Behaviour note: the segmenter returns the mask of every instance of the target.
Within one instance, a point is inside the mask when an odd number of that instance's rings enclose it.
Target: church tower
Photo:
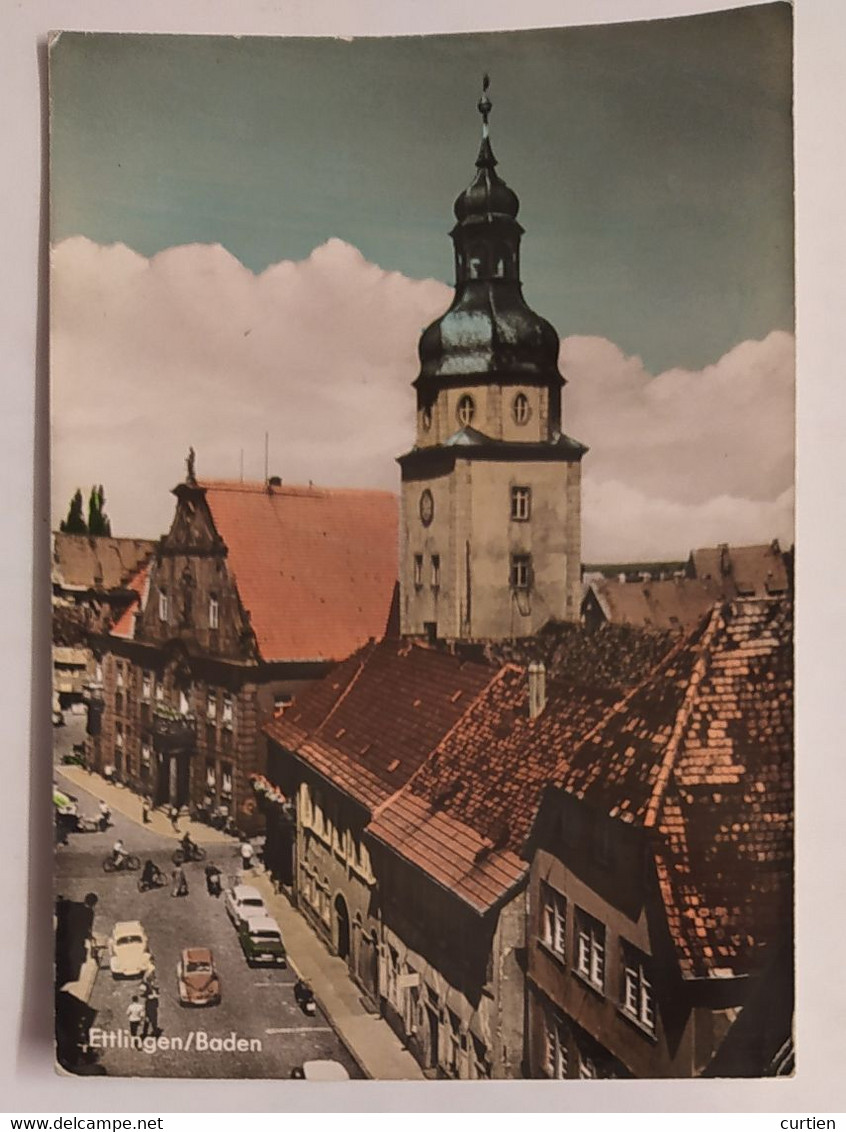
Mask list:
[[[561,397],[564,380],[558,369],[559,336],[551,325],[528,307],[523,297],[520,273],[521,226],[517,219],[519,199],[498,175],[488,132],[490,105],[487,75],[478,108],[483,122],[475,179],[454,203],[456,223],[451,232],[455,253],[456,294],[448,311],[424,331],[419,344],[420,372],[414,383],[417,396],[417,434],[414,448],[399,458],[402,478],[402,519],[400,560],[402,634],[468,642],[533,636],[548,620],[577,620],[580,601],[580,461],[587,449],[561,432]]]

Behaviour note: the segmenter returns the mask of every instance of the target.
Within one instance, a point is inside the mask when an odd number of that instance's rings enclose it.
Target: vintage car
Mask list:
[[[183,1005],[203,1006],[218,1005],[221,1000],[221,982],[216,970],[212,951],[207,948],[188,948],[183,950],[176,970],[179,1002]]]
[[[257,889],[252,886],[239,884],[228,889],[225,894],[224,905],[229,916],[237,929],[246,918],[259,914],[264,915],[268,914],[263,898]]]
[[[137,978],[144,974],[152,965],[147,934],[139,921],[116,922],[108,943],[109,965],[114,978]]]
[[[240,944],[249,965],[286,966],[286,953],[280,928],[270,916],[265,913],[247,917],[242,920],[238,928]]]
[[[330,1059],[308,1060],[290,1074],[294,1078],[316,1081],[334,1081],[349,1080],[349,1073],[341,1063]]]

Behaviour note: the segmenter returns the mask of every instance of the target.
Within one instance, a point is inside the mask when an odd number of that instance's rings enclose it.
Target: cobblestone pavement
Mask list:
[[[294,975],[289,969],[249,969],[243,957],[237,936],[220,900],[207,895],[202,864],[185,865],[190,894],[181,898],[170,897],[170,886],[141,894],[137,888],[138,873],[105,874],[101,864],[119,835],[130,853],[152,858],[169,876],[177,837],[140,826],[116,811],[113,828],[105,833],[71,833],[68,845],[57,847],[56,894],[80,902],[89,891],[97,895],[94,934],[107,936],[116,921],[139,919],[148,933],[161,993],[160,1024],[163,1037],[178,1037],[193,1048],[147,1052],[127,1047],[102,1049],[101,1062],[108,1074],[127,1076],[285,1078],[306,1059],[332,1059],[341,1062],[354,1078],[362,1074],[321,1011],[309,1018],[298,1007],[293,996]],[[189,946],[211,947],[222,982],[222,1003],[201,1009],[179,1006],[175,972],[181,950]],[[90,1004],[98,1012],[94,1026],[103,1031],[128,1033],[127,1008],[139,985],[137,980],[114,980],[106,966],[98,972]],[[209,855],[220,867],[227,883],[239,874],[236,842],[209,846]],[[98,800],[78,783],[67,780],[58,765],[54,772],[57,783],[78,797],[81,813],[95,815]],[[76,740],[77,720],[57,732],[57,757]],[[233,1037],[251,1043],[250,1048],[216,1049],[210,1047]]]

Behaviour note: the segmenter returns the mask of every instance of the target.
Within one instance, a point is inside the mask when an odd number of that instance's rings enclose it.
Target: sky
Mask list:
[[[688,18],[589,28],[385,40],[297,40],[64,34],[51,52],[51,369],[55,524],[76,487],[103,481],[116,533],[155,536],[167,528],[187,446],[195,446],[199,475],[238,477],[242,455],[247,478],[263,475],[265,429],[270,433],[271,471],[288,480],[397,488],[396,456],[412,444],[416,338],[450,304],[452,200],[472,177],[480,126],[475,108],[482,72],[491,73],[491,133],[500,173],[521,198],[525,297],[561,334],[565,429],[592,448],[584,462],[584,558],[682,557],[694,545],[792,538],[793,321],[790,13],[784,4]]]

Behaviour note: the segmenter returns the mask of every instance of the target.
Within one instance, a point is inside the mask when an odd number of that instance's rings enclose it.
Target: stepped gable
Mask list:
[[[653,676],[618,704],[558,772],[562,787],[619,820],[650,829],[660,889],[672,938],[684,975],[742,974],[750,970],[762,946],[776,937],[791,913],[792,874],[793,744],[792,608],[782,600],[746,599],[721,605],[665,659]]]
[[[155,552],[156,542],[151,540],[105,536],[76,535],[57,532],[53,535],[52,583],[66,589],[106,592],[127,588],[130,580]]]
[[[229,565],[263,660],[341,661],[372,638],[381,638],[386,631],[397,574],[398,502],[393,494],[381,491],[204,480],[196,485],[202,489],[216,529],[227,548]]]
[[[547,707],[535,720],[529,719],[527,675],[521,668],[508,664],[401,792],[379,809],[367,832],[456,894],[479,913],[484,913],[507,895],[529,870],[521,851],[559,760],[601,719],[620,695],[615,689],[561,682],[549,685]]]
[[[295,706],[280,719],[272,721],[265,729],[269,737],[370,810],[402,787],[473,702],[494,679],[497,670],[416,644],[388,640],[365,648],[297,698]]]

